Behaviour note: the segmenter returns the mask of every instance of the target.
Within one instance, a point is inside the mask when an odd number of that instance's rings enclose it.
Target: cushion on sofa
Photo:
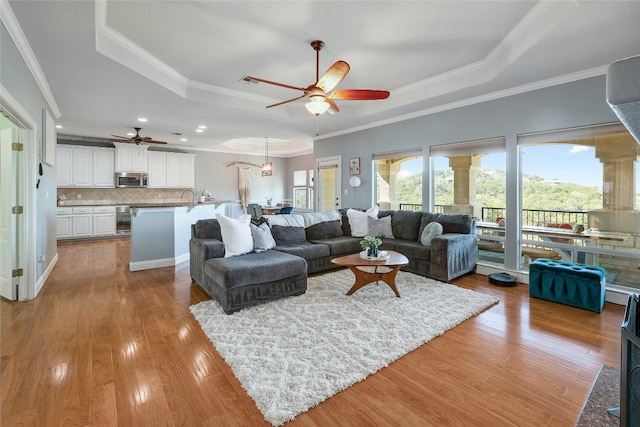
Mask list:
[[[231,257],[251,252],[254,250],[254,245],[250,225],[250,215],[241,215],[238,219],[230,218],[218,213],[216,218],[220,224],[222,237],[223,242],[225,246],[225,257]]]
[[[378,206],[373,206],[364,212],[363,212],[352,209],[347,210],[347,215],[351,229],[351,235],[354,237],[363,237],[368,234],[368,224],[367,217],[377,218],[379,210]]]
[[[472,225],[473,221],[471,216],[468,214],[437,214],[433,216],[433,220],[439,222],[443,227],[443,233],[452,233],[469,234],[472,229]]]
[[[392,215],[392,228],[393,234],[396,238],[414,241],[419,241],[419,231],[423,212],[414,211],[396,210]]]
[[[425,227],[420,237],[420,241],[423,246],[431,246],[432,239],[441,235],[443,232],[443,227],[440,223],[436,222],[431,222]]]
[[[396,246],[395,250],[401,253],[411,259],[417,259],[429,261],[431,252],[430,247],[423,246],[420,242],[399,242]]]
[[[343,232],[341,226],[340,219],[337,220],[320,222],[305,228],[306,236],[308,241],[314,240],[337,237],[342,236]]]
[[[315,240],[311,243],[318,244],[323,244],[329,247],[331,257],[332,256],[341,256],[341,255],[357,253],[361,251],[361,247],[359,243],[360,239],[358,239],[348,236],[334,237],[336,238]]]
[[[277,245],[275,249],[278,251],[293,255],[299,256],[303,258],[307,261],[330,256],[330,251],[327,245],[304,242],[305,243]]]
[[[253,238],[255,252],[263,252],[273,248],[277,245],[273,237],[270,229],[267,223],[263,223],[257,226],[250,222],[251,233]]]
[[[304,227],[300,226],[291,226],[273,225],[271,228],[271,232],[277,244],[277,245],[281,245],[303,243],[307,242],[306,234]]]
[[[196,221],[195,226],[195,237],[205,239],[211,238],[216,239],[222,241],[222,237],[220,225],[217,219],[205,219]]]
[[[385,216],[379,219],[377,218],[367,217],[367,223],[368,229],[367,234],[382,238],[394,238],[392,230],[391,222],[392,218],[391,216]]]

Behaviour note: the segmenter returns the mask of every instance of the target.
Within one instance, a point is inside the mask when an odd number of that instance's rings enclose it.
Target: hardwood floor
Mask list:
[[[1,426],[253,426],[268,425],[189,312],[190,305],[209,298],[197,285],[191,283],[188,265],[129,273],[129,242],[126,238],[100,241],[59,244],[59,261],[37,299],[25,302],[1,301]],[[625,307],[608,303],[600,314],[528,297],[527,285],[501,289],[488,283],[487,277],[473,274],[456,280],[455,284],[500,297],[500,303],[405,356],[375,374],[297,417],[290,426],[509,426],[573,426],[602,364],[620,367],[620,329]]]

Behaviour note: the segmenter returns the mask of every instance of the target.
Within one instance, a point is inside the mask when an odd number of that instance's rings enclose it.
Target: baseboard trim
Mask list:
[[[151,260],[132,262],[130,262],[129,267],[129,271],[138,271],[164,267],[173,266],[177,265],[190,259],[189,254],[190,253],[186,253],[173,258],[168,258]]]

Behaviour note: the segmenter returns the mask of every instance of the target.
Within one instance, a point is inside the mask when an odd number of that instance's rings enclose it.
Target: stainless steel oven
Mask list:
[[[130,235],[131,231],[131,215],[129,206],[116,206],[116,234],[121,235]]]

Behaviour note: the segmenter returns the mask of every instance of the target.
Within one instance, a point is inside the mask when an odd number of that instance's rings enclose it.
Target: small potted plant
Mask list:
[[[203,189],[200,191],[199,202],[202,203],[205,201],[205,199],[209,194],[208,190],[207,189]]]
[[[362,249],[367,251],[367,257],[378,257],[378,247],[382,244],[382,240],[376,236],[366,235],[360,242]]]
[[[266,200],[267,206],[271,206],[272,204],[272,199],[273,198],[270,197],[266,198]]]

